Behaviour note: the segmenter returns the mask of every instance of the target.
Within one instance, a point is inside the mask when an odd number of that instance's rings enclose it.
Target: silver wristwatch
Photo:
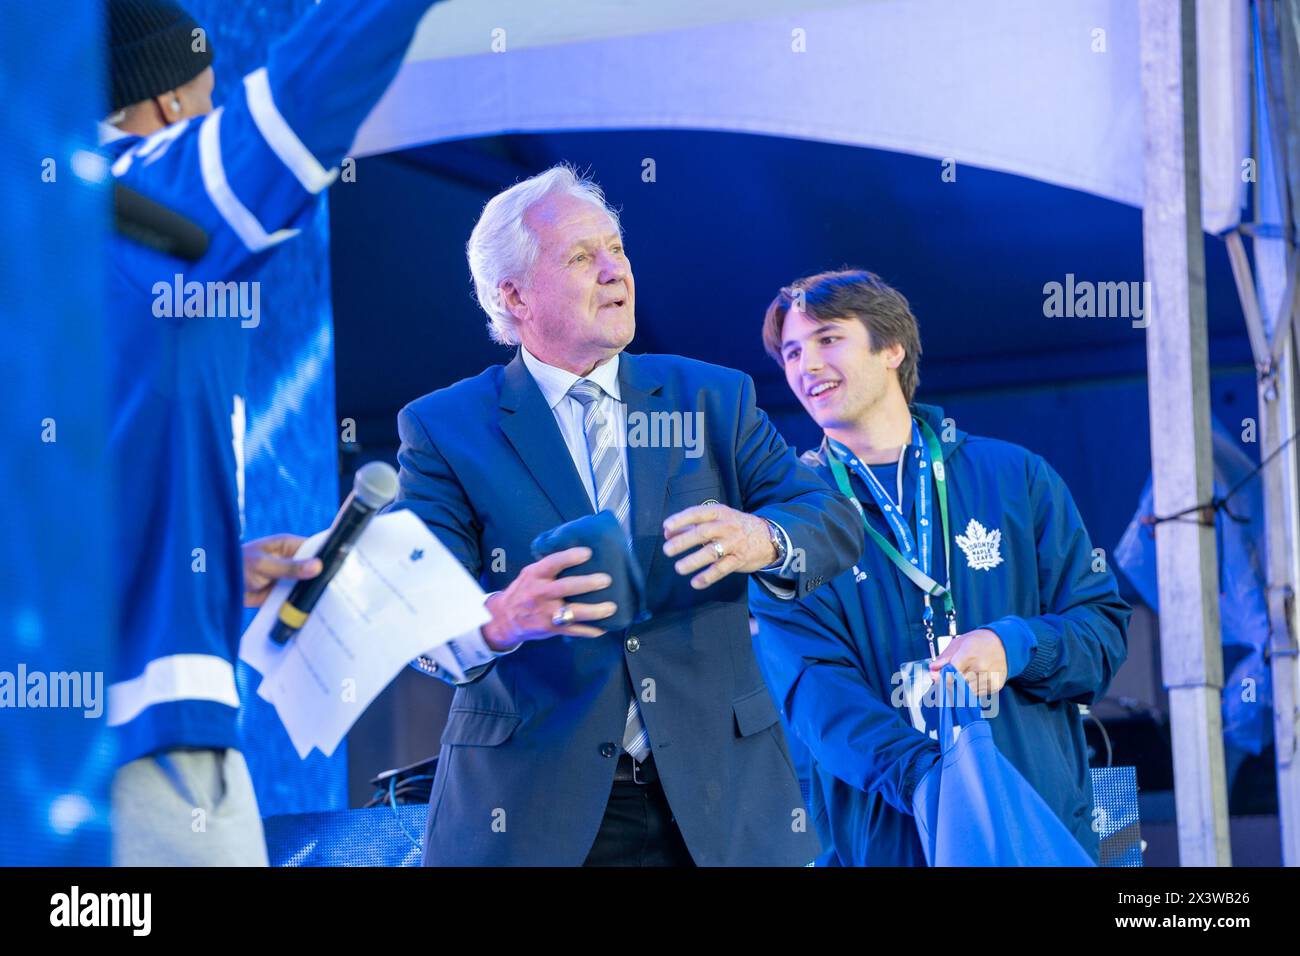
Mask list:
[[[778,568],[783,567],[786,561],[787,556],[787,552],[784,535],[780,531],[775,523],[770,520],[765,518],[768,528],[770,540],[773,545],[776,554],[776,558],[771,567]]]

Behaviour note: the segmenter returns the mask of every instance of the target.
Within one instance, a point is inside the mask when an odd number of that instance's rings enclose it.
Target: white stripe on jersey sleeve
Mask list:
[[[333,183],[340,172],[337,168],[327,171],[301,141],[280,113],[274,102],[266,69],[263,67],[244,77],[247,104],[255,124],[269,146],[309,193],[317,194]]]
[[[229,660],[210,654],[177,654],[151,660],[140,676],[110,685],[108,689],[108,726],[119,726],[130,722],[152,705],[181,700],[197,700],[214,702],[235,708],[240,707],[233,666]]]
[[[223,108],[218,108],[206,116],[199,130],[199,153],[202,178],[209,197],[222,216],[250,251],[258,252],[297,235],[300,229],[283,229],[269,235],[253,215],[234,194],[227,181],[221,155],[219,126]]]
[[[143,159],[152,156],[144,165],[148,165],[162,156],[166,151],[165,147],[181,135],[189,125],[190,118],[186,118],[159,130],[132,146],[115,161],[111,168],[113,175],[118,178],[123,177],[137,158]],[[110,132],[101,132],[101,144],[130,135],[111,127],[106,129],[119,135],[112,136]]]

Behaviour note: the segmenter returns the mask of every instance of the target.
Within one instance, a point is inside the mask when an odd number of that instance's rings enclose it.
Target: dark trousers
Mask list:
[[[675,823],[668,802],[656,775],[650,774],[648,782],[638,783],[631,780],[616,779],[596,839],[584,865],[591,866],[654,867],[695,866],[692,858]]]

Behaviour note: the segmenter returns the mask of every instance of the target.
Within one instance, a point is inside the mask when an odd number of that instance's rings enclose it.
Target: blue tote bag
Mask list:
[[[927,862],[932,866],[1096,866],[1095,862],[1017,769],[998,751],[988,723],[969,693],[954,694],[958,681],[965,690],[965,680],[950,664],[940,673],[940,740],[944,756],[917,786],[913,799],[914,816]],[[961,728],[954,742],[955,727]]]

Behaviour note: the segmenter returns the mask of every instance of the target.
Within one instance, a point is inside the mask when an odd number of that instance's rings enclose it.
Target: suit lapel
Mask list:
[[[500,423],[502,430],[540,487],[566,522],[591,514],[591,504],[551,410],[524,363],[519,352],[505,368],[499,402],[502,412]]]
[[[652,560],[662,547],[668,477],[671,472],[673,457],[681,451],[652,442],[627,448],[628,475],[633,525],[634,550],[643,573],[649,577]],[[622,399],[626,406],[629,433],[633,432],[636,422],[655,422],[654,414],[670,412],[668,399],[662,395],[662,383],[640,363],[635,356],[624,353],[620,357],[619,380]],[[654,430],[642,424],[642,434],[651,434]]]

